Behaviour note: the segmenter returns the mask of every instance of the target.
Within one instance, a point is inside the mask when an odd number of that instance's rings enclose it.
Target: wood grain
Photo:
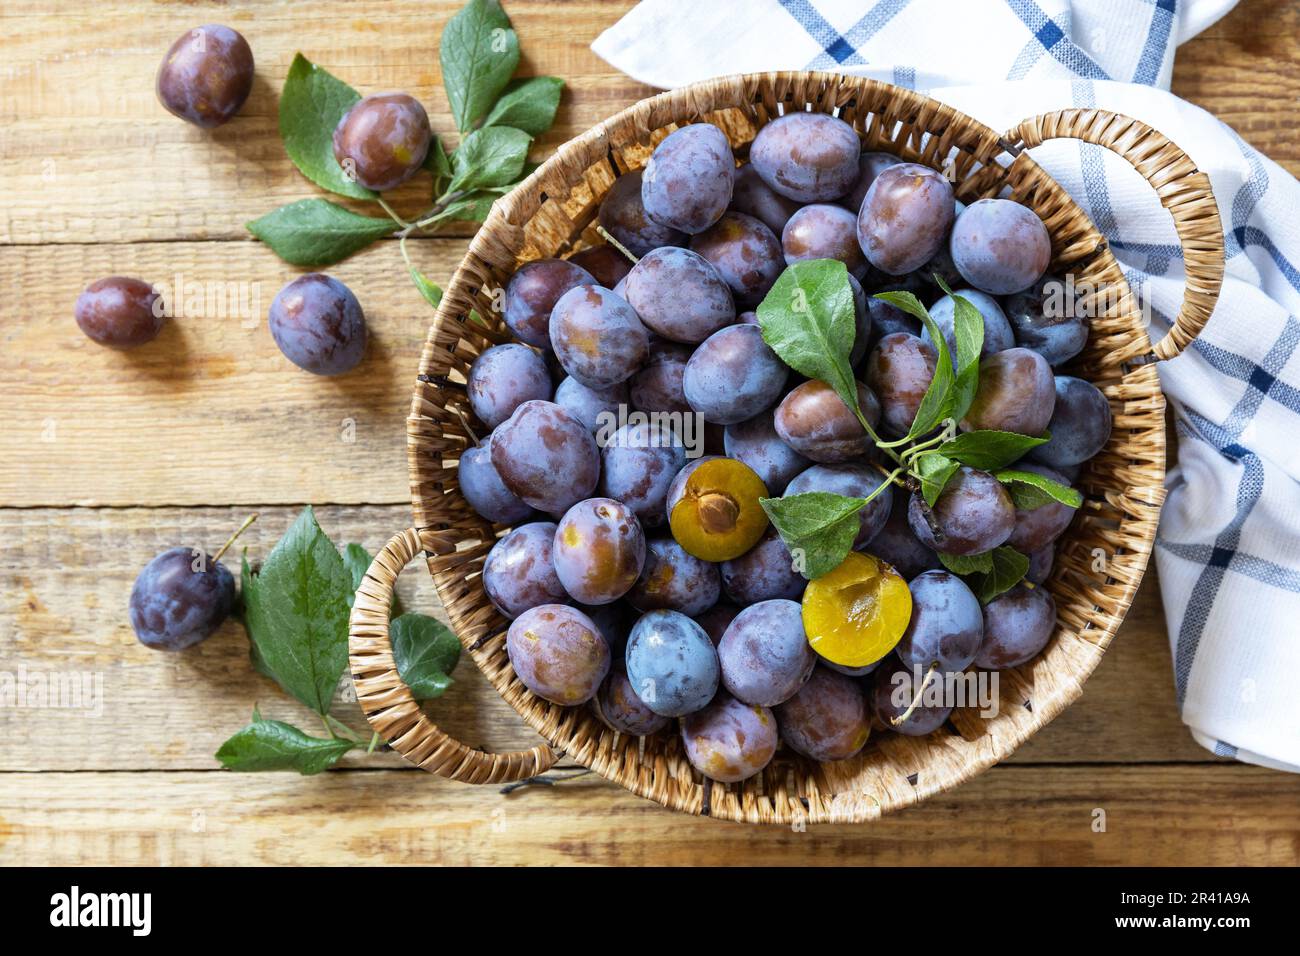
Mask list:
[[[278,290],[297,273],[258,242],[0,246],[0,380],[6,381],[7,425],[0,433],[0,506],[327,502],[388,503],[409,502],[404,423],[432,311],[410,281],[395,242],[381,242],[329,271],[359,293],[371,337],[365,361],[348,375],[324,379],[299,370],[280,354],[269,333],[265,314]],[[176,286],[193,282],[225,294],[197,314],[171,319],[151,345],[128,354],[100,348],[81,334],[72,317],[77,294],[93,278],[116,272]],[[463,240],[439,240],[419,244],[412,257],[431,275],[449,274],[463,250]]]
[[[400,771],[329,773],[305,781],[279,774],[229,776],[217,773],[11,774],[0,797],[0,853],[10,864],[117,863],[235,865],[264,864],[513,864],[758,865],[814,866],[875,863],[943,866],[960,864],[1073,865],[1130,863],[1184,865],[1292,864],[1300,854],[1300,778],[1251,767],[1168,766],[998,767],[952,792],[867,826],[813,826],[801,832],[775,827],[756,828],[668,813],[592,776],[551,787],[528,788],[509,795]],[[1093,832],[1094,821],[1104,821],[1105,832]]]
[[[456,140],[441,82],[436,43],[448,19],[463,5],[459,0],[403,0],[362,6],[344,0],[322,0],[309,6],[253,0],[179,5],[113,2],[49,12],[49,4],[20,0],[3,5],[6,70],[0,76],[0,180],[6,183],[6,201],[0,209],[0,243],[134,242],[162,239],[245,239],[244,223],[290,201],[321,193],[289,161],[279,139],[276,102],[292,58],[298,50],[365,94],[402,88],[426,105],[437,134]],[[587,48],[591,39],[621,16],[632,3],[511,2],[508,13],[524,42],[520,75],[559,75],[570,86],[558,122],[534,146],[537,157],[654,90],[618,76]],[[215,131],[201,131],[170,116],[156,101],[153,84],[161,54],[185,30],[210,21],[224,23],[247,34],[258,68],[253,93],[236,119]],[[424,174],[394,194],[395,206],[413,215],[429,205],[429,179]]]
[[[1177,50],[1172,87],[1174,93],[1208,110],[1239,133],[1249,144],[1286,168],[1293,175],[1300,175],[1300,139],[1296,135],[1295,107],[1300,98],[1300,6],[1290,0],[1245,0],[1215,25]]]

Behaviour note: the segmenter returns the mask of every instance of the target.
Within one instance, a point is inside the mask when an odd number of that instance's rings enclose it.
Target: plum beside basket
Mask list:
[[[392,539],[375,560],[357,594],[351,621],[350,660],[358,701],[377,732],[413,764],[445,777],[475,784],[524,779],[549,769],[561,755],[671,809],[749,823],[862,822],[955,786],[1002,759],[1078,697],[1129,608],[1149,560],[1165,490],[1166,409],[1153,362],[1177,356],[1209,320],[1222,281],[1224,248],[1220,220],[1208,179],[1176,145],[1138,120],[1100,110],[1072,109],[1036,116],[1001,135],[936,100],[881,82],[826,73],[777,72],[710,80],[643,100],[567,143],[492,210],[453,277],[424,347],[406,432],[415,525]],[[1060,611],[1057,631],[1044,653],[1026,666],[1002,673],[999,712],[987,720],[972,709],[957,709],[947,726],[924,738],[876,735],[861,756],[822,765],[782,749],[764,772],[738,785],[713,784],[692,770],[673,731],[641,740],[614,734],[589,707],[561,708],[530,694],[513,674],[505,649],[506,620],[488,602],[478,573],[498,532],[467,505],[457,487],[456,460],[470,441],[464,378],[476,354],[511,337],[492,308],[492,295],[524,260],[567,254],[599,241],[592,227],[599,202],[617,174],[643,166],[655,144],[680,125],[707,120],[721,127],[742,156],[761,125],[786,112],[806,109],[837,114],[858,130],[866,150],[883,150],[948,172],[963,202],[1005,193],[1038,212],[1053,239],[1053,266],[1110,291],[1097,297],[1088,346],[1067,370],[1097,384],[1111,404],[1115,424],[1110,442],[1079,476],[1085,503],[1063,540],[1048,584]],[[1104,238],[1070,197],[1028,156],[1030,148],[1063,137],[1104,146],[1129,161],[1152,186],[1175,221],[1186,264],[1186,298],[1170,331],[1152,346],[1137,302]],[[395,670],[388,633],[389,597],[400,569],[421,552],[459,640],[490,683],[548,744],[511,754],[469,748],[440,730],[414,700]],[[1094,571],[1095,552],[1105,556],[1104,571]]]

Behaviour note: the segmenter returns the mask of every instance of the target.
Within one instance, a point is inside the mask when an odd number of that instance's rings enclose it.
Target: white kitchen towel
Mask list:
[[[1230,11],[1233,0],[739,0],[644,0],[592,45],[597,54],[636,79],[666,88],[717,75],[777,69],[824,69],[862,75],[916,88],[1002,131],[1035,114],[1072,106],[1102,108],[1141,118],[1180,145],[1210,178],[1224,222],[1227,265],[1222,294],[1208,327],[1182,357],[1160,364],[1161,380],[1176,412],[1180,465],[1171,471],[1156,553],[1173,657],[1176,701],[1196,740],[1217,754],[1300,773],[1300,695],[1292,686],[1300,676],[1300,319],[1300,183],[1210,114],[1167,93],[1176,46]],[[1099,146],[1057,141],[1035,149],[1034,156],[1078,201],[1108,239],[1135,289],[1152,311],[1154,341],[1177,310],[1183,294],[1183,255],[1170,219],[1147,184],[1122,160]]]

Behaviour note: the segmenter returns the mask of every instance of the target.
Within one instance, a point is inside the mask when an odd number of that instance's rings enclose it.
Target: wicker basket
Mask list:
[[[677,810],[750,823],[861,822],[957,785],[1003,758],[1076,699],[1129,608],[1148,561],[1162,501],[1166,445],[1165,408],[1153,360],[1175,357],[1206,324],[1223,274],[1223,234],[1208,180],[1176,145],[1139,121],[1098,110],[1069,110],[1028,119],[1003,136],[935,100],[879,82],[824,73],[768,73],[712,80],[641,101],[570,142],[494,208],[453,278],[425,345],[407,429],[415,527],[396,536],[377,557],[358,593],[351,621],[351,667],[359,702],[377,732],[416,766],[471,784],[528,778],[552,766],[560,753],[638,794]],[[922,739],[882,733],[853,760],[821,765],[782,750],[763,773],[738,785],[712,784],[690,769],[677,734],[667,732],[642,740],[614,734],[588,707],[562,708],[530,694],[514,675],[505,650],[506,621],[494,610],[481,587],[481,564],[500,530],[481,519],[458,493],[456,463],[467,442],[465,376],[476,354],[510,338],[492,307],[492,295],[526,259],[567,254],[596,240],[592,224],[600,199],[619,173],[643,166],[655,144],[680,125],[705,120],[721,127],[742,155],[761,125],[785,112],[806,109],[838,114],[859,132],[865,147],[954,172],[957,196],[967,202],[1003,192],[1036,211],[1052,234],[1054,267],[1112,289],[1105,312],[1093,319],[1088,347],[1071,368],[1103,389],[1115,415],[1111,441],[1079,479],[1085,502],[1063,542],[1049,586],[1059,607],[1059,628],[1045,652],[1028,665],[1002,674],[1000,713],[986,720],[972,710],[957,710],[946,727]],[[1186,256],[1187,294],[1172,330],[1153,348],[1120,268],[1100,234],[1070,197],[1032,161],[1026,150],[1056,137],[1103,145],[1125,158],[1150,182],[1173,217]],[[389,597],[399,571],[421,551],[460,642],[496,689],[551,746],[498,755],[467,747],[436,728],[397,676],[388,636]]]

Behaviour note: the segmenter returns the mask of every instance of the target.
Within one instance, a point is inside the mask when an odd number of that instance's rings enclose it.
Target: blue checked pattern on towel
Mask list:
[[[1300,184],[1214,117],[1168,93],[1176,47],[1231,10],[1232,0],[717,0],[645,0],[592,45],[605,60],[641,81],[667,88],[718,75],[780,69],[821,69],[864,75],[923,91],[1001,130],[1030,115],[1070,106],[1103,108],[1141,118],[1177,142],[1210,177],[1224,222],[1227,268],[1221,299],[1206,330],[1185,354],[1160,366],[1161,380],[1175,410],[1179,463],[1168,477],[1169,494],[1155,550],[1174,666],[1174,697],[1195,739],[1217,755],[1300,772],[1300,695],[1291,686],[1300,672],[1300,319]],[[1035,157],[1082,205],[1108,239],[1135,290],[1151,310],[1153,340],[1164,332],[1183,295],[1183,260],[1171,222],[1148,187],[1124,162],[1098,146],[1058,141],[1035,149]]]

